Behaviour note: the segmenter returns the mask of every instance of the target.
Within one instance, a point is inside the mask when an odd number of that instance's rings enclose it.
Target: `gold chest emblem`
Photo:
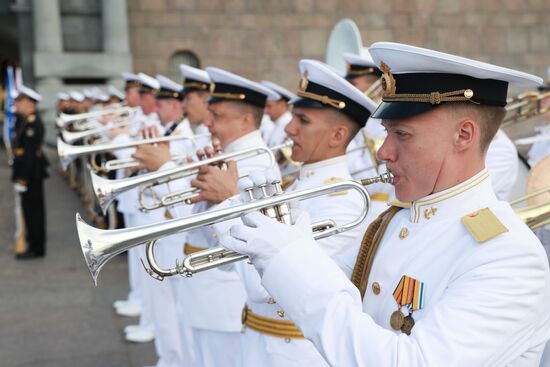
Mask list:
[[[424,210],[424,216],[426,220],[428,220],[436,214],[437,210],[437,208],[432,207],[432,208]]]

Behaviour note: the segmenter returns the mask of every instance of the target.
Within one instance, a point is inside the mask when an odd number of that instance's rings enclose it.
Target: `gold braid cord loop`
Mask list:
[[[409,102],[430,103],[434,106],[443,102],[447,102],[470,101],[471,97],[473,96],[473,92],[469,89],[462,89],[460,90],[453,91],[442,93],[438,92],[434,92],[423,94],[384,94],[382,100],[385,102]]]
[[[298,96],[314,100],[322,103],[323,104],[331,106],[337,109],[344,109],[346,106],[346,102],[334,99],[333,99],[325,95],[320,95],[300,90],[297,93]]]
[[[351,278],[352,283],[360,290],[361,298],[364,297],[368,283],[369,276],[375,255],[387,228],[393,217],[398,213],[401,208],[392,206],[378,216],[376,220],[370,224],[363,238]]]

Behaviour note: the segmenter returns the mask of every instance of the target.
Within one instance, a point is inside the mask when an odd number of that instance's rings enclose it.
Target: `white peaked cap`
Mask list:
[[[138,75],[130,72],[121,72],[121,74],[122,78],[126,81],[138,81],[140,80]]]
[[[109,85],[108,87],[108,91],[110,95],[118,98],[122,100],[125,98],[125,95],[115,87],[113,85]]]
[[[70,97],[67,93],[63,92],[58,92],[56,95],[56,97],[58,100],[67,101],[71,98]]]
[[[284,98],[284,99],[289,100],[296,98],[297,96],[293,93],[287,89],[280,85],[272,82],[270,81],[264,80],[260,82],[264,86],[276,93],[278,96],[277,100]],[[273,100],[271,99],[267,98],[269,99],[267,100]]]
[[[388,65],[393,74],[410,73],[445,73],[465,75],[480,79],[491,79],[504,81],[514,85],[534,86],[539,85],[543,82],[540,77],[523,72],[483,62],[428,49],[409,45],[389,42],[377,42],[369,47],[369,51],[375,63],[379,66],[381,61]]]
[[[22,85],[18,88],[16,96],[21,95],[23,95],[37,102],[41,102],[42,98],[37,92],[30,88],[23,85]]]
[[[305,59],[299,62],[299,69],[302,76],[302,81],[300,84],[300,89],[297,93],[299,98],[290,102],[296,106],[303,105],[305,108],[308,105],[320,107],[332,107],[347,115],[358,123],[364,125],[372,112],[376,109],[377,104],[371,100],[326,64],[316,60]]]
[[[444,103],[467,102],[484,105],[501,106],[506,105],[508,85],[512,84],[522,86],[536,86],[542,84],[542,79],[534,75],[454,55],[409,45],[389,42],[377,42],[370,47],[369,51],[374,61],[384,73],[382,77],[383,96],[381,105],[375,113],[373,117],[385,119],[395,119],[411,117],[431,110]]]
[[[161,89],[167,89],[172,91],[179,92],[183,89],[182,85],[162,75],[158,74],[157,73],[156,78],[157,80]]]
[[[93,99],[93,92],[89,89],[86,88],[82,90],[82,92],[85,97],[85,98],[92,99]]]
[[[245,98],[239,99],[242,102],[252,104],[257,106],[264,107],[267,99],[275,100],[278,98],[276,93],[262,85],[258,83],[219,68],[211,67],[207,67],[206,71],[210,77],[212,82],[214,85],[214,89],[211,93],[210,102],[220,101],[225,99],[230,100],[238,100],[226,97],[231,94],[237,96],[242,96]],[[225,97],[221,95],[225,93]]]
[[[152,89],[159,89],[160,85],[158,81],[154,78],[146,74],[140,72],[138,75],[139,76],[139,80],[141,84]]]
[[[197,68],[184,64],[180,64],[180,71],[182,75],[185,79],[189,79],[207,84],[209,84],[211,80],[210,81],[210,77],[207,72],[201,69]]]
[[[343,57],[346,63],[350,65],[358,65],[368,67],[373,67],[377,68],[378,66],[377,65],[372,58],[369,52],[367,51],[362,54],[363,55],[358,55],[351,53],[345,53],[344,52]]]
[[[75,91],[70,91],[69,94],[70,98],[78,102],[82,102],[85,100],[85,96],[81,92]]]

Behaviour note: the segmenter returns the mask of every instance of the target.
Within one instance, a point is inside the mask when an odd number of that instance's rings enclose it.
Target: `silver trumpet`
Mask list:
[[[116,197],[121,193],[142,185],[149,185],[154,186],[158,185],[197,174],[200,166],[207,165],[218,164],[230,160],[239,160],[251,158],[263,154],[267,154],[270,159],[270,166],[276,165],[276,161],[272,150],[281,149],[281,147],[291,144],[287,142],[279,146],[270,148],[266,146],[259,146],[235,152],[227,153],[219,155],[206,159],[165,170],[148,173],[128,178],[112,180],[101,177],[91,171],[92,185],[99,204],[104,213]],[[150,206],[149,210],[156,209]]]
[[[296,200],[304,200],[346,190],[354,190],[360,195],[363,209],[359,216],[348,223],[337,226],[331,221],[325,221],[313,225],[314,237],[317,239],[340,233],[356,227],[366,218],[370,207],[370,198],[368,192],[364,186],[379,182],[391,183],[394,179],[390,171],[379,176],[358,181],[350,180],[299,191],[283,193],[278,179],[269,183],[275,188],[273,196],[267,196],[265,190],[261,198],[252,198],[253,187],[248,190],[251,200],[239,205],[210,212],[206,212],[158,223],[133,228],[112,230],[103,230],[92,227],[83,221],[79,214],[76,215],[76,222],[81,248],[93,281],[97,286],[97,277],[102,267],[116,255],[141,244],[147,243],[146,253],[150,268],[146,271],[160,281],[166,276],[183,275],[189,277],[196,273],[227,264],[246,259],[247,256],[217,247],[197,252],[185,258],[181,265],[176,260],[176,267],[169,269],[162,269],[155,260],[154,247],[156,240],[171,235],[196,229],[223,221],[237,218],[244,214],[256,211],[260,211],[265,214],[286,223],[290,223],[290,217],[289,202]]]
[[[132,115],[138,111],[139,107],[133,107],[123,106],[125,107],[120,107],[104,109],[100,110],[76,114],[69,114],[61,113],[56,120],[56,125],[60,128],[64,127],[67,124],[75,121],[86,120],[97,118],[100,118],[106,115],[112,114],[119,115]]]
[[[78,157],[114,151],[138,146],[144,144],[152,144],[186,139],[191,141],[200,136],[170,135],[170,136],[145,139],[137,139],[126,143],[114,144],[110,143],[104,144],[82,145],[71,145],[66,143],[60,138],[57,139],[57,149],[61,164],[64,169],[69,165],[71,161]]]
[[[61,134],[64,141],[70,144],[74,143],[76,141],[89,137],[107,132],[113,129],[118,128],[125,127],[131,124],[131,120],[127,118],[123,118],[117,121],[113,121],[113,124],[97,126],[93,128],[82,131],[75,132],[71,132],[66,130],[62,130]]]

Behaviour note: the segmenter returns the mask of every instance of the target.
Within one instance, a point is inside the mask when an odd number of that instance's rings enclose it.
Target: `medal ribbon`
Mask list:
[[[403,275],[393,293],[394,298],[400,307],[407,306],[413,311],[417,310],[422,308],[424,304],[424,283],[406,275]]]

